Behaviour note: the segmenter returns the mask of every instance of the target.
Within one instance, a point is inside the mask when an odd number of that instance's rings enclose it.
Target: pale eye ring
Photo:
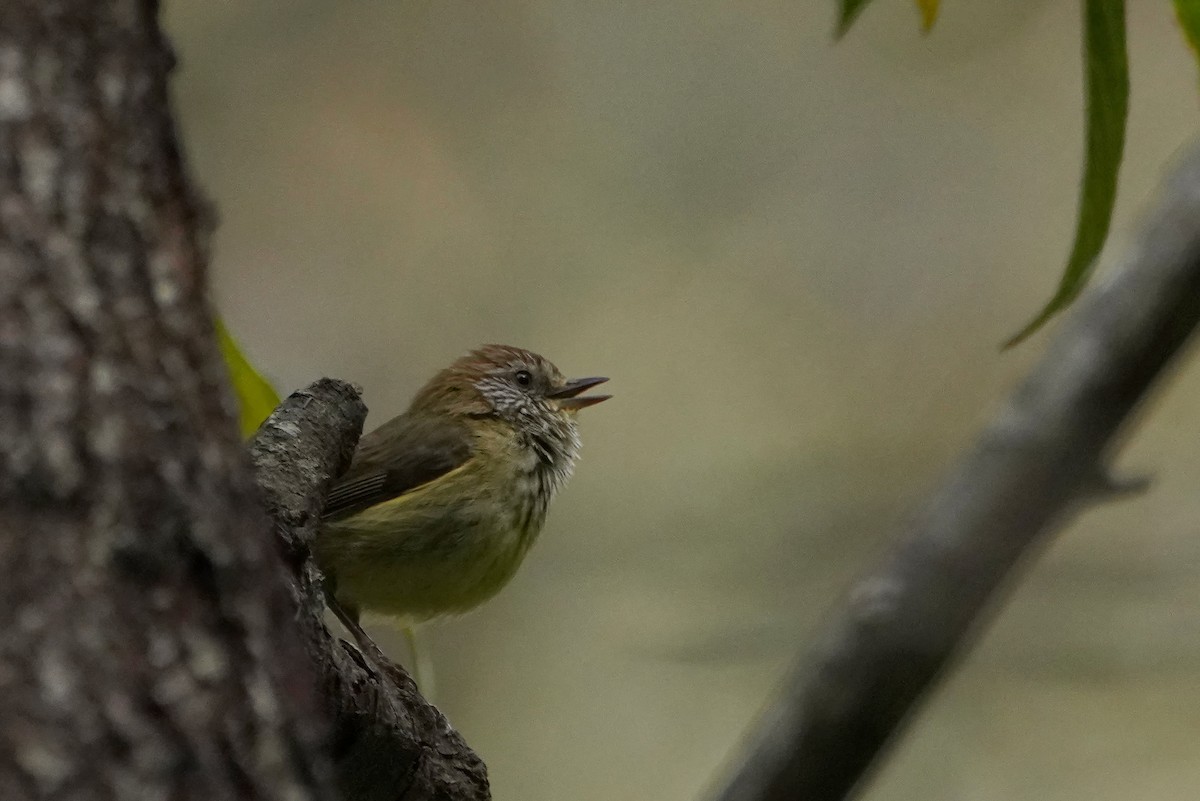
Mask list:
[[[533,380],[532,374],[526,370],[519,370],[514,373],[514,378],[517,384],[523,387],[527,387],[531,385]]]

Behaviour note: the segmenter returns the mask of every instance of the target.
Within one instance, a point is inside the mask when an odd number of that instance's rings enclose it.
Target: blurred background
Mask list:
[[[416,388],[448,361],[481,342],[506,342],[541,351],[571,375],[609,374],[614,400],[583,415],[584,459],[512,587],[476,613],[429,627],[442,708],[488,763],[497,801],[696,800],[826,612],[1046,344],[1044,333],[1009,354],[997,349],[1049,296],[1069,247],[1082,154],[1079,3],[1044,0],[947,2],[933,35],[922,37],[909,0],[878,0],[843,42],[832,42],[834,3],[787,0],[526,0],[174,1],[166,20],[182,57],[176,92],[194,173],[220,208],[214,267],[217,305],[253,360],[286,392],[327,374],[362,384],[374,426],[402,410]],[[1148,495],[1083,514],[1027,570],[978,646],[922,712],[864,797],[927,801],[1187,799],[1200,784],[1200,448],[1200,371],[1191,359],[1156,398],[1119,461],[1121,469],[1156,476]],[[1197,69],[1164,1],[1128,3],[1133,107],[1112,254],[1152,195],[1163,167],[1197,129]]]

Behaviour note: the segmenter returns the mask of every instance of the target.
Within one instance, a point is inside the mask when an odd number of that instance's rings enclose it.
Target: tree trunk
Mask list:
[[[331,771],[324,756],[325,731],[269,524],[259,507],[234,419],[205,294],[205,250],[209,214],[184,172],[166,89],[173,54],[158,28],[154,0],[4,0],[0,5],[0,490],[0,798],[289,799],[331,798]]]

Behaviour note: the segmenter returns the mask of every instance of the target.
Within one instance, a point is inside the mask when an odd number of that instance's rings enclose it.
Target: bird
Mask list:
[[[464,613],[491,598],[511,580],[543,527],[550,502],[572,475],[581,447],[576,413],[612,396],[583,394],[608,379],[602,376],[567,380],[551,362],[534,352],[509,345],[487,344],[475,349],[443,369],[417,392],[407,410],[362,437],[347,472],[330,487],[313,552],[339,616],[358,624],[361,613],[392,619],[405,629],[437,617]]]

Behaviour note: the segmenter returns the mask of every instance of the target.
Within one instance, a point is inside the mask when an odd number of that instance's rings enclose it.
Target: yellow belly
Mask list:
[[[332,580],[339,602],[363,611],[415,623],[438,616],[465,612],[491,598],[512,578],[541,527],[544,516],[544,504],[536,514],[521,514],[510,489],[498,497],[483,497],[462,492],[467,476],[450,476],[341,521],[324,524],[314,548],[318,564]]]

